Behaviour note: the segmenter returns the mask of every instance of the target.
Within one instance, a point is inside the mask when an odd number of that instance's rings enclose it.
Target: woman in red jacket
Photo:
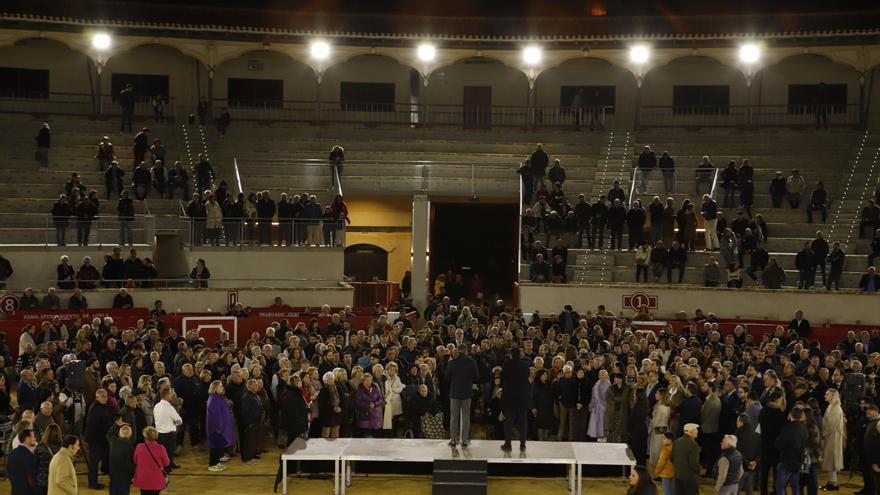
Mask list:
[[[158,431],[153,427],[148,427],[143,430],[144,442],[136,447],[134,454],[135,471],[133,485],[139,488],[141,495],[157,495],[166,488],[165,475],[165,468],[171,463],[164,447],[157,443]]]

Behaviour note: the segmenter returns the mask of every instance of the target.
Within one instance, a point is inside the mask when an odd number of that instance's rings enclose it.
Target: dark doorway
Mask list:
[[[463,127],[466,129],[489,129],[491,125],[492,97],[492,86],[465,86],[463,89]]]
[[[169,96],[169,76],[165,75],[135,74],[113,73],[111,77],[111,93],[114,101],[121,91],[130,83],[133,87],[133,92],[138,100],[147,100],[160,94],[167,99]]]
[[[490,299],[495,292],[506,298],[511,296],[516,273],[517,218],[518,210],[516,204],[454,204],[434,203],[432,207],[432,217],[430,237],[430,278],[432,287],[437,275],[451,270],[454,274],[462,274],[465,288],[464,295],[470,297],[470,282],[474,274],[478,274],[485,284],[485,297]]]
[[[365,111],[390,112],[394,110],[395,96],[395,83],[380,83],[346,82],[344,81],[340,83],[340,103],[342,111]]]
[[[271,79],[229,78],[227,82],[227,97],[230,107],[251,108],[281,108],[283,99],[283,81]]]
[[[788,87],[788,113],[797,114],[808,112],[815,112],[818,105],[826,105],[830,107],[828,110],[835,113],[845,113],[847,105],[847,84],[790,84]]]
[[[48,98],[49,88],[49,70],[44,70],[0,67],[0,97],[9,98],[26,98],[43,99]]]
[[[673,114],[702,115],[724,115],[729,114],[729,94],[730,86],[724,85],[674,85],[673,90]]]
[[[357,244],[345,248],[344,269],[344,274],[355,281],[362,282],[366,282],[380,280],[387,280],[388,266],[388,252],[380,247],[369,244]]]

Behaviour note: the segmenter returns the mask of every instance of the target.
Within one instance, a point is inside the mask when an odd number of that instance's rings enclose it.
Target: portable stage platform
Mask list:
[[[501,451],[502,441],[486,440],[473,440],[468,447],[449,447],[446,440],[355,438],[326,439],[320,438],[312,440],[296,439],[282,455],[283,493],[287,495],[287,461],[329,461],[334,463],[334,495],[345,495],[346,489],[352,482],[352,465],[356,462],[421,463],[432,463],[436,460],[472,459],[485,461],[489,464],[548,464],[568,466],[568,491],[570,495],[581,494],[583,487],[583,466],[634,466],[635,460],[625,443],[552,442],[528,441],[526,451],[519,451],[518,443],[514,442],[512,452]]]

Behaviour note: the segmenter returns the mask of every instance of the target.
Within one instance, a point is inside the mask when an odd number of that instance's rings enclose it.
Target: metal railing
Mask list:
[[[690,106],[660,106],[646,105],[639,109],[639,127],[734,127],[793,126],[814,126],[821,121],[823,125],[834,126],[858,126],[861,122],[860,107],[857,103],[845,105],[762,105]]]
[[[95,96],[88,93],[46,92],[14,92],[0,94],[0,113],[19,113],[65,115],[97,115]],[[154,118],[154,110],[150,98],[138,97],[135,101],[133,115],[140,118],[145,117]],[[121,115],[121,108],[116,100],[116,95],[100,95],[101,114],[108,115]],[[191,112],[182,109],[176,109],[177,105],[174,98],[168,98],[165,102],[163,113],[164,118],[173,123],[178,111],[184,111],[183,116]]]
[[[272,220],[268,221],[245,218],[225,218],[218,224],[210,224],[203,219],[195,219],[188,217],[179,217],[179,234],[183,245],[190,248],[199,246],[214,247],[227,247],[231,248],[249,245],[260,245],[282,247],[345,247],[345,222],[326,221],[319,219],[295,219],[287,221]]]
[[[296,286],[313,286],[330,287],[339,286],[343,280],[341,276],[337,279],[311,278],[261,278],[257,277],[243,278],[212,277],[208,279],[193,279],[186,275],[182,275],[178,277],[156,278],[97,279],[85,281],[36,278],[22,279],[17,277],[9,281],[8,291],[22,291],[27,288],[34,288],[35,295],[43,288],[55,288],[61,295],[71,291],[75,288],[79,288],[86,292],[105,289],[114,290],[122,287],[131,288],[154,289],[191,288],[232,287],[263,288],[278,288]],[[101,273],[103,266],[103,262],[93,259],[92,263]],[[80,260],[73,259],[71,264],[76,272],[80,267]],[[61,307],[67,307],[67,299],[61,298]],[[38,294],[39,299],[43,298]]]
[[[74,217],[54,217],[50,215],[25,213],[0,213],[0,238],[4,245],[64,246],[62,245],[115,246],[125,244],[152,245],[155,243],[155,218],[150,215],[137,215],[130,221],[120,221],[117,216],[101,215],[91,220],[82,221]]]

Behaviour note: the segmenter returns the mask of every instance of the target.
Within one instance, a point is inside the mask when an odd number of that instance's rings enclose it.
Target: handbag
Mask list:
[[[148,444],[144,443],[144,445],[148,453],[156,465],[164,475],[164,482],[166,487],[170,485],[170,480],[169,473],[166,468],[160,465],[152,453],[150,448]]]
[[[439,412],[435,414],[425,413],[420,419],[420,427],[425,438],[430,439],[443,439],[447,437],[443,423],[443,412]]]
[[[367,421],[372,418],[372,414],[371,410],[367,409],[362,409],[358,408],[355,412],[356,420],[361,421]]]

